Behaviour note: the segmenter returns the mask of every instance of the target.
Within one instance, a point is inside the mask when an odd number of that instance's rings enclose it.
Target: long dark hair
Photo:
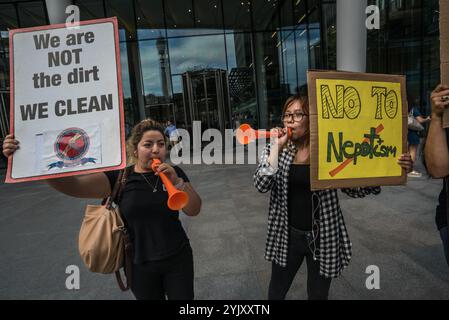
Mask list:
[[[309,100],[307,95],[296,94],[296,95],[289,97],[284,104],[282,114],[285,114],[286,111],[293,103],[298,102],[300,103],[302,109],[305,114],[310,115]],[[310,130],[308,129],[307,133],[306,131],[305,142],[304,140],[305,145],[310,145]]]

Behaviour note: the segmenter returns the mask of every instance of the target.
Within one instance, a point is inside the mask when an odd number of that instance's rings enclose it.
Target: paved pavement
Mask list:
[[[353,257],[350,265],[339,279],[333,281],[330,293],[330,299],[449,299],[449,268],[445,262],[441,244],[434,220],[437,197],[442,185],[441,181],[424,178],[410,179],[406,187],[383,187],[381,195],[360,199],[351,199],[340,193],[341,204],[353,246]],[[85,205],[96,202],[71,198],[53,191],[45,183],[0,184],[0,299],[133,299],[132,294],[120,292],[113,276],[90,273],[83,265],[77,251],[77,237]],[[252,175],[255,165],[190,165],[183,167],[202,197],[203,205],[201,214],[196,217],[183,219],[193,248],[195,262],[195,293],[197,299],[266,299],[271,267],[263,258],[265,242],[269,195],[258,193],[252,185]],[[306,264],[301,267],[288,295],[287,299],[306,299]],[[369,290],[365,288],[366,267],[374,264],[380,268],[380,290]],[[65,288],[66,268],[70,265],[77,265],[80,269],[80,289],[71,291]],[[4,176],[0,176],[0,181],[4,181]]]

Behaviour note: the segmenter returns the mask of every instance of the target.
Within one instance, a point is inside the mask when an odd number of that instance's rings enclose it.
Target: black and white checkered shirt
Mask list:
[[[265,259],[286,267],[287,261],[289,234],[288,207],[288,183],[290,166],[294,159],[296,152],[295,144],[289,142],[288,146],[281,151],[278,159],[278,163],[271,166],[268,161],[270,153],[270,143],[265,147],[260,158],[260,162],[254,175],[254,185],[260,192],[265,193],[271,190],[270,204],[269,209],[267,239],[265,253]],[[318,208],[313,208],[313,238],[309,246],[315,259],[320,261],[320,274],[326,277],[338,277],[344,268],[348,266],[351,256],[351,244],[340,207],[337,190],[322,190],[313,192],[313,197],[318,197]],[[351,197],[360,198],[370,194],[380,194],[380,187],[342,189],[342,191]],[[317,238],[319,249],[315,246]]]

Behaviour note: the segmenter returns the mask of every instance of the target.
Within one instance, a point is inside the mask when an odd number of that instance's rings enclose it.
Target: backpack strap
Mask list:
[[[126,291],[131,288],[132,280],[132,270],[133,250],[132,243],[129,237],[129,233],[125,229],[123,232],[123,238],[125,255],[124,270],[126,278],[126,287],[120,273],[120,269],[115,272],[116,279],[119,286],[122,291]]]
[[[103,200],[103,204],[105,204],[108,209],[112,208],[113,203],[118,204],[121,194],[122,190],[123,190],[127,180],[127,178],[129,174],[131,166],[129,166],[124,169],[120,170],[119,174],[116,180],[110,196],[107,198]]]
[[[125,226],[121,231],[123,234],[123,239],[125,255],[124,264],[124,270],[126,278],[126,286],[123,281],[119,269],[115,273],[116,279],[121,290],[126,291],[131,288],[132,278],[133,247],[129,235],[128,231]],[[120,202],[122,193],[126,184],[129,175],[132,169],[132,166],[129,166],[122,170],[121,170],[114,187],[114,191],[111,196],[112,202],[118,205]],[[125,221],[123,217],[122,215],[122,220]]]
[[[119,176],[117,180],[120,180],[119,187],[114,197],[113,198],[115,203],[118,205],[121,199],[121,196],[125,186],[127,182],[127,179],[133,167],[134,166],[129,166],[127,167],[121,171],[121,176]]]

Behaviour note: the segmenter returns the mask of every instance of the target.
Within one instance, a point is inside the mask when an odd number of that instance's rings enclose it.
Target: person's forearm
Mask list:
[[[188,194],[189,198],[189,201],[187,205],[183,208],[183,212],[187,214],[189,216],[194,216],[198,215],[201,209],[201,200],[198,194],[197,193],[190,184],[191,183],[186,183],[184,189],[184,191]]]
[[[425,150],[425,157],[427,168],[431,176],[437,178],[441,178],[449,175],[449,155],[445,131],[442,126],[442,120],[440,116],[433,115],[431,121],[426,143]]]
[[[68,195],[72,195],[71,192],[77,184],[77,180],[75,176],[68,176],[70,177],[66,177],[50,179],[45,180],[45,181],[49,186],[58,191]]]
[[[280,146],[277,144],[272,144],[270,148],[270,154],[268,158],[268,163],[269,163],[271,167],[277,169],[278,165],[278,159]]]

